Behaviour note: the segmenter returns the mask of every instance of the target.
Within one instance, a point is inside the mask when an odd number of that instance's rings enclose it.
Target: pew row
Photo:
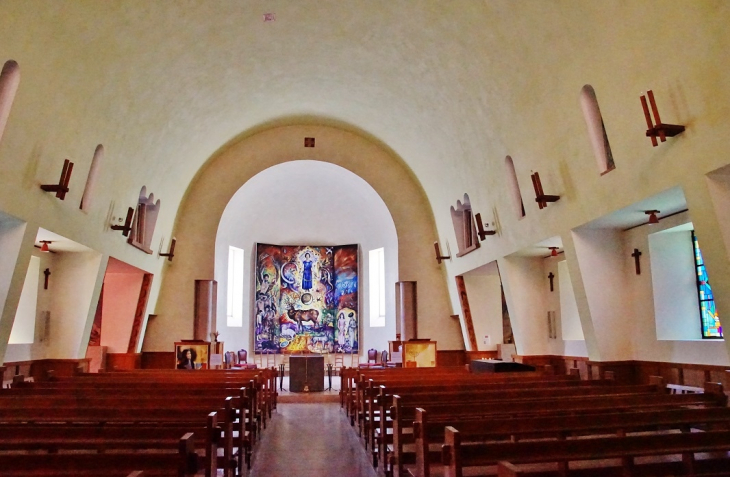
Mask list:
[[[415,441],[415,453],[405,452],[402,446],[395,448],[396,475],[403,475],[407,465],[415,465],[407,471],[415,477],[431,477],[431,466],[439,466],[441,462],[442,452],[433,450],[433,444],[444,444],[446,426],[459,430],[461,443],[494,441],[505,440],[515,442],[524,439],[564,439],[570,437],[583,437],[591,435],[624,435],[629,433],[664,430],[674,430],[687,432],[691,429],[713,429],[730,430],[730,408],[683,409],[683,408],[665,410],[616,412],[612,410],[586,415],[550,416],[522,418],[448,419],[431,422],[428,412],[422,409],[417,409],[416,420],[413,427],[413,434]]]
[[[501,477],[554,476],[596,476],[644,476],[709,475],[713,476],[730,475],[730,431],[718,431],[638,435],[508,443],[504,442],[473,444],[462,444],[460,432],[452,427],[446,427],[443,451],[444,477],[463,477],[465,469],[472,468],[477,469],[498,464],[497,475]],[[488,468],[482,473],[469,473],[470,476],[495,476]],[[525,464],[551,464],[545,467],[521,467]],[[637,461],[639,457],[660,457],[656,459]],[[696,453],[705,454],[698,460]],[[681,459],[671,459],[678,454]]]
[[[611,392],[612,387],[606,387],[606,394],[591,394],[556,397],[545,395],[530,398],[445,401],[436,396],[393,396],[390,410],[384,410],[390,401],[386,397],[380,405],[386,419],[380,420],[373,450],[377,453],[385,472],[403,475],[402,464],[413,461],[413,456],[403,456],[403,446],[414,442],[414,435],[411,431],[416,417],[416,409],[420,408],[428,412],[434,422],[462,419],[497,418],[536,418],[550,416],[586,415],[610,411],[621,411],[670,409],[690,406],[715,408],[727,406],[727,398],[719,385],[708,383],[708,393],[702,394],[668,395],[662,385],[637,386],[634,393],[628,393],[621,387],[612,388],[621,392]]]

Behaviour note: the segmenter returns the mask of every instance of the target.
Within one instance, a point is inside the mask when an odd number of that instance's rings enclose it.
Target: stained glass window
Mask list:
[[[702,333],[702,338],[718,339],[723,337],[722,330],[722,326],[716,310],[714,298],[697,238],[693,230],[692,235],[694,250],[699,301]]]

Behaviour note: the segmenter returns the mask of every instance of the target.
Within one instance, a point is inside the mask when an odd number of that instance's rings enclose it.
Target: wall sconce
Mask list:
[[[484,241],[487,236],[495,235],[497,233],[496,230],[485,230],[484,226],[489,224],[483,224],[480,213],[475,214],[475,219],[477,227],[477,233],[481,241]]]
[[[44,185],[40,185],[41,189],[48,192],[55,192],[58,199],[64,200],[66,194],[69,190],[68,186],[74,165],[69,159],[65,159],[60,178],[58,184]]]
[[[174,252],[176,244],[176,238],[173,237],[170,242],[169,251],[166,253],[159,253],[158,251],[158,256],[163,257],[167,257],[168,261],[172,261],[174,257]]]
[[[128,209],[126,218],[123,225],[117,225],[113,224],[109,226],[111,230],[121,230],[123,235],[123,236],[127,237],[131,230],[131,226],[134,213],[134,208],[130,207]],[[121,223],[121,216],[119,220]]]
[[[539,176],[539,173],[535,172],[531,176],[536,196],[536,201],[538,204],[540,209],[546,208],[549,202],[557,202],[561,197],[557,195],[548,195],[544,193]]]
[[[648,224],[657,224],[659,223],[659,219],[656,214],[660,213],[660,211],[658,210],[648,210],[644,212],[649,216]]]
[[[685,126],[681,125],[667,124],[663,124],[660,118],[652,90],[648,90],[647,93],[656,124],[653,124],[649,111],[646,98],[643,94],[640,97],[641,102],[647,126],[646,136],[651,138],[652,144],[655,148],[658,144],[657,137],[659,137],[662,142],[666,142],[666,136],[673,137],[685,131]]]
[[[548,247],[551,251],[550,256],[553,257],[557,256],[558,255],[558,251],[559,247]]]
[[[442,261],[447,259],[451,259],[451,256],[445,256],[441,255],[441,252],[440,247],[438,241],[436,241],[435,243],[434,241],[434,246],[436,255],[436,259],[439,265],[440,265]]]
[[[46,253],[50,252],[49,245],[53,241],[44,240],[39,241],[41,244],[40,248],[40,252]]]

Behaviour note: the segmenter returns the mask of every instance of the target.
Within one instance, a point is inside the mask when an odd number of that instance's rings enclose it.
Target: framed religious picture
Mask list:
[[[436,367],[436,353],[437,349],[436,345],[436,341],[424,340],[410,340],[403,343],[403,367]]]
[[[176,369],[209,369],[210,346],[210,342],[194,340],[175,342]]]

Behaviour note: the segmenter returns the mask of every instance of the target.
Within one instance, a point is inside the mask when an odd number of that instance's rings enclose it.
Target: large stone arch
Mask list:
[[[452,319],[445,276],[433,257],[433,242],[437,237],[435,222],[428,200],[417,179],[402,160],[383,147],[355,133],[331,126],[292,125],[271,128],[246,137],[230,145],[208,161],[188,188],[177,215],[175,233],[178,243],[174,262],[165,270],[156,307],[157,317],[148,324],[144,344],[144,350],[170,350],[173,341],[193,337],[193,288],[195,279],[213,279],[214,273],[216,231],[224,209],[237,190],[254,175],[274,165],[289,161],[307,159],[333,163],[349,170],[367,181],[382,198],[391,213],[398,234],[399,280],[414,280],[418,282],[419,336],[438,340],[438,349],[464,349],[459,324]],[[304,148],[304,137],[316,137],[316,148]]]

